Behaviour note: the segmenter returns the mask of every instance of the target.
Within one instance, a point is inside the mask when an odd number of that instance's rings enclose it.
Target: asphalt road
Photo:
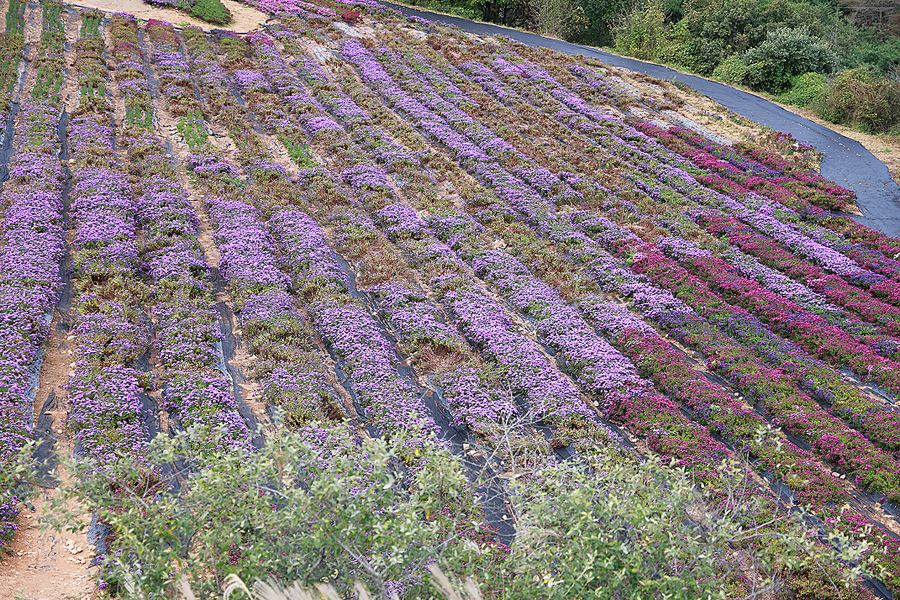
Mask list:
[[[797,140],[814,145],[824,155],[821,170],[822,176],[858,193],[857,203],[864,217],[853,217],[858,221],[892,236],[900,236],[900,186],[891,179],[887,167],[859,143],[790,112],[762,98],[701,77],[684,74],[663,66],[614,55],[595,48],[570,43],[512,29],[382,2],[406,15],[451,24],[471,33],[487,35],[505,35],[529,46],[550,48],[571,55],[577,54],[593,57],[607,64],[632,70],[662,79],[669,79],[683,82],[738,114],[770,128],[790,134]]]

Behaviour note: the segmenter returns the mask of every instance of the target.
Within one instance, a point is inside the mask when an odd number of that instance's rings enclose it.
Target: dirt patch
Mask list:
[[[20,89],[23,91],[32,89],[37,74],[36,67],[36,60],[39,56],[39,45],[42,28],[42,7],[38,4],[26,6],[24,17],[25,25],[23,34],[28,57],[25,64],[26,69],[25,80],[25,86]]]
[[[112,106],[114,122],[116,126],[124,125],[127,109],[124,101],[118,89],[118,84],[114,75],[115,66],[115,61],[112,57],[108,55],[104,57],[107,67],[105,75],[107,92],[106,98]],[[109,49],[114,48],[114,43],[109,25],[101,26],[101,34],[104,44],[105,52],[109,53]]]
[[[65,62],[67,72],[60,95],[68,113],[72,114],[78,107],[80,100],[80,92],[78,82],[78,74],[74,69],[76,44],[79,37],[79,32],[82,21],[74,11],[66,11],[61,14],[64,20],[66,41]]]
[[[93,547],[88,543],[85,530],[80,533],[41,531],[41,517],[59,491],[53,489],[43,490],[34,503],[34,511],[24,510],[19,521],[19,530],[11,545],[12,554],[2,564],[0,575],[0,600],[86,600],[95,596],[95,587],[88,566],[93,555]],[[62,454],[71,455],[71,444],[60,442],[59,449]]]
[[[178,10],[156,8],[144,3],[140,0],[80,0],[76,6],[84,6],[93,7],[108,12],[124,12],[129,13],[142,20],[157,19],[167,21],[178,26],[191,25],[207,30],[223,27],[204,22]],[[255,30],[270,17],[266,14],[250,7],[231,0],[222,0],[223,4],[228,8],[234,19],[232,23],[224,28],[240,33],[244,33]]]
[[[39,45],[42,31],[42,8],[40,4],[29,4],[26,9],[24,17],[25,19],[25,28],[23,33],[25,46],[36,51]],[[30,57],[33,59],[37,55]]]

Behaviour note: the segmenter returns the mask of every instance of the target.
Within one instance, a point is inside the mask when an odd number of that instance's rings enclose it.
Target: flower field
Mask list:
[[[851,220],[855,195],[780,154],[746,143],[723,146],[664,118],[665,104],[630,93],[614,70],[589,60],[468,35],[455,28],[409,19],[370,0],[247,0],[272,18],[260,30],[241,36],[60,4],[8,1],[0,47],[0,116],[5,122],[0,209],[0,461],[11,466],[32,438],[43,403],[40,373],[47,354],[63,352],[71,367],[60,399],[67,415],[59,425],[75,457],[99,473],[125,456],[151,481],[165,481],[166,471],[147,452],[154,435],[184,433],[201,469],[260,449],[272,425],[309,433],[348,423],[357,438],[403,439],[402,462],[408,480],[446,460],[465,479],[476,462],[501,475],[529,478],[565,460],[598,470],[654,454],[686,470],[711,507],[728,500],[715,486],[729,458],[742,464],[745,493],[776,511],[803,511],[823,547],[835,532],[862,546],[870,574],[839,590],[831,584],[847,563],[785,572],[786,587],[802,598],[868,598],[900,593],[900,243]],[[17,478],[5,478],[0,493],[0,549],[12,543],[26,490]],[[476,493],[445,502],[498,534],[476,542],[496,552],[504,525]],[[46,343],[65,320],[67,349]],[[363,22],[348,26],[339,15],[359,10]],[[747,578],[738,578],[734,598],[752,590]]]

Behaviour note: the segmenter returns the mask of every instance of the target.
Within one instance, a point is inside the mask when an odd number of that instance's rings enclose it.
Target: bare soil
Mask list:
[[[24,510],[19,519],[19,531],[11,545],[12,553],[0,563],[0,600],[83,600],[92,597],[95,589],[88,566],[93,555],[93,547],[88,544],[85,533],[58,533],[51,530],[41,532],[41,517],[60,493],[54,488],[44,488],[33,502],[35,511]],[[53,418],[52,434],[60,438],[55,447],[62,456],[72,456],[72,446],[65,434],[63,425],[66,413],[63,386],[68,380],[71,371],[70,352],[67,346],[67,328],[56,327],[61,317],[58,313],[51,324],[54,333],[45,345],[46,352],[41,371],[34,413],[40,417],[44,402],[52,391],[60,398],[56,406],[42,414]],[[64,481],[68,480],[65,472],[58,469],[57,475]]]
[[[67,75],[64,80],[63,85],[60,91],[60,96],[65,106],[68,113],[71,114],[77,109],[80,99],[80,92],[78,84],[78,78],[73,69],[75,58],[75,49],[79,34],[81,23],[80,18],[76,15],[72,15],[67,11],[61,14],[64,20],[67,51],[65,53],[65,66],[67,70]]]
[[[43,490],[34,502],[35,512],[24,511],[19,521],[19,531],[11,546],[13,554],[3,561],[0,571],[0,600],[87,600],[95,595],[95,585],[92,581],[88,565],[93,557],[93,547],[88,544],[85,533],[58,533],[52,530],[41,532],[40,516],[50,505],[56,490]],[[60,451],[71,453],[71,447],[66,444],[60,444]]]
[[[218,28],[224,28],[240,33],[245,33],[257,29],[259,25],[269,19],[268,15],[250,7],[231,0],[222,0],[223,4],[228,8],[234,19],[232,23],[224,27],[215,25],[196,19],[181,11],[170,9],[156,8],[144,3],[140,0],[79,0],[77,5],[92,7],[108,12],[127,12],[142,20],[157,19],[167,21],[177,26],[192,25],[207,30]]]

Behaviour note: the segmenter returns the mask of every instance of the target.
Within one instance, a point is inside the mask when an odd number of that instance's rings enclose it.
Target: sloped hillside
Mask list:
[[[800,514],[814,548],[860,545],[861,555],[814,566],[791,563],[775,573],[785,580],[784,598],[867,598],[900,591],[900,241],[853,222],[854,194],[819,177],[814,150],[762,130],[670,84],[590,62],[407,18],[371,3],[256,0],[252,7],[272,15],[263,28],[244,35],[74,7],[9,0],[0,63],[3,117],[0,439],[4,440],[0,540],[20,552],[27,483],[36,475],[48,481],[29,456],[48,457],[51,447],[80,466],[72,476],[83,504],[95,517],[87,540],[94,544],[101,592],[126,595],[134,572],[148,589],[168,589],[182,569],[220,584],[225,573],[308,578],[318,565],[291,562],[293,547],[265,553],[293,529],[279,485],[314,490],[315,472],[323,479],[348,475],[352,464],[369,464],[369,441],[395,443],[397,481],[360,466],[350,493],[353,498],[394,490],[412,506],[428,494],[441,508],[411,515],[480,557],[469,562],[473,573],[506,569],[546,597],[603,597],[604,581],[582,581],[583,588],[552,596],[552,576],[562,567],[551,563],[530,571],[514,562],[531,547],[521,541],[548,523],[532,522],[528,495],[514,482],[553,489],[549,474],[561,465],[578,465],[597,478],[653,456],[682,469],[694,489],[703,491],[702,513],[733,505],[733,492],[755,510],[741,514],[736,523],[758,536],[729,542],[710,576],[728,582],[726,597],[743,597],[764,581],[771,557],[798,551],[779,543],[789,514]],[[233,482],[234,490],[266,490],[270,522],[218,508],[210,522],[231,523],[234,539],[204,539],[202,530],[183,536],[155,509],[191,488],[185,477],[224,472],[265,453],[265,443],[291,430],[322,453],[276,484]],[[341,558],[371,585],[416,598],[427,555],[414,569],[386,550],[396,587],[360,567],[368,555]],[[0,566],[0,583],[29,589],[28,577],[39,577],[13,558]],[[151,441],[157,435],[179,437],[179,460],[153,452]],[[682,557],[660,559],[652,581],[683,573]],[[139,535],[125,529],[121,515],[141,514],[153,525]],[[621,533],[635,548],[659,543],[639,530]],[[455,472],[453,493],[422,484]],[[379,508],[375,513],[403,514],[402,505]],[[477,473],[489,473],[490,485],[481,492]]]

